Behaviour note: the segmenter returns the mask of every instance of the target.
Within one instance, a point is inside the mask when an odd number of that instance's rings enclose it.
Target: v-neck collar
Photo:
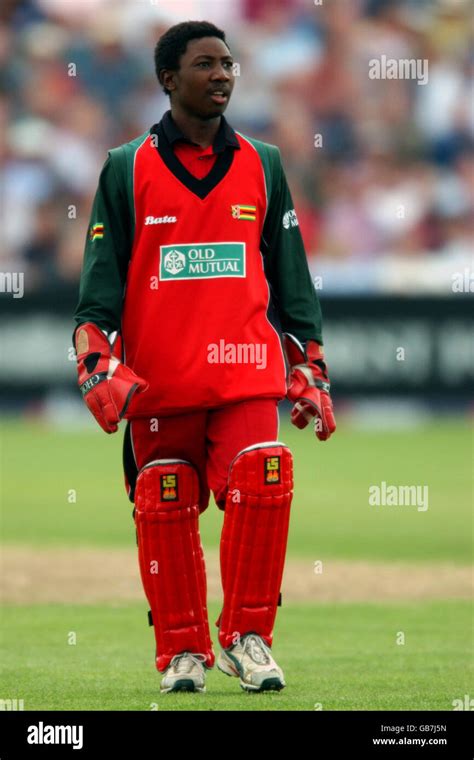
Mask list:
[[[171,117],[171,111],[168,111],[159,123],[155,124],[150,130],[150,134],[158,137],[156,149],[167,167],[186,188],[203,200],[219,183],[225,177],[233,162],[235,149],[241,149],[235,132],[222,115],[221,123],[213,144],[213,152],[217,154],[216,160],[211,170],[204,178],[200,179],[191,174],[176,156],[173,149],[172,144],[180,139],[190,142],[181,132]]]
[[[219,128],[216,134],[212,145],[214,154],[225,149],[228,144],[240,150],[240,146],[235,132],[229,124],[223,115],[220,118]],[[169,110],[162,116],[162,122],[165,133],[169,143],[173,146],[176,142],[180,141],[200,147],[187,137],[181,130],[172,116],[171,110]]]

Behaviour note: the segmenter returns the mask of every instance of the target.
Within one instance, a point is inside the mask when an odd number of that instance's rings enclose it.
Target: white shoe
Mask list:
[[[227,649],[222,649],[216,665],[223,672],[230,676],[240,677],[240,687],[246,691],[257,692],[271,690],[281,690],[286,686],[283,673],[273,658],[269,647],[261,637],[254,633],[248,633],[243,635],[238,643]]]
[[[181,691],[196,692],[205,692],[205,671],[203,663],[206,661],[206,656],[202,654],[196,654],[185,651],[174,656],[164,672],[164,676],[161,682],[160,692],[165,693]]]

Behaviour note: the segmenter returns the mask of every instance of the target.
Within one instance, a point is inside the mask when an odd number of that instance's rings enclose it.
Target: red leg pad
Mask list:
[[[221,573],[224,596],[224,604],[219,620],[219,641],[222,647],[226,648],[237,642],[237,637],[252,631],[260,635],[271,647],[273,635],[273,629],[284,568],[293,485],[292,455],[287,446],[278,442],[270,442],[247,448],[238,454],[231,466],[220,548]]]
[[[135,520],[137,532],[140,572],[144,589],[151,608],[156,641],[156,666],[159,671],[165,670],[173,656],[183,651],[206,654],[206,667],[213,667],[215,658],[210,637],[207,608],[207,589],[204,556],[199,533],[199,485],[197,473],[189,462],[168,459],[154,461],[144,466],[137,477],[135,500]]]

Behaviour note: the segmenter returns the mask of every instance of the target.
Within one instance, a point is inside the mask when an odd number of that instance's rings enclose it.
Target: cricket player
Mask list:
[[[79,385],[88,407],[106,433],[116,432],[121,418],[127,419],[123,453],[126,489],[134,507],[140,572],[156,640],[156,667],[162,675],[161,692],[205,691],[206,671],[215,664],[207,611],[205,561],[199,533],[199,515],[207,508],[211,489],[223,515],[220,554],[223,606],[217,622],[220,650],[216,666],[227,675],[237,677],[244,691],[281,690],[285,685],[283,672],[272,656],[273,631],[283,573],[293,487],[292,453],[278,438],[278,404],[286,395],[294,404],[290,418],[299,429],[314,421],[317,438],[325,441],[335,430],[328,375],[323,356],[320,310],[278,148],[235,132],[223,116],[234,88],[233,59],[224,33],[209,22],[191,21],[172,26],[159,40],[155,50],[155,74],[170,99],[170,110],[143,135],[108,152],[94,202],[84,260],[74,338],[78,363]],[[271,299],[281,325],[282,340],[267,316]]]

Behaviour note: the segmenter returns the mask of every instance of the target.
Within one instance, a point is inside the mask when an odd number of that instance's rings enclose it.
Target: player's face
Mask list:
[[[179,70],[173,73],[167,86],[173,93],[172,98],[174,103],[180,106],[191,115],[204,119],[211,119],[223,114],[229,102],[234,85],[233,60],[229,50],[223,41],[214,37],[209,37],[189,41],[185,54],[181,57]]]

